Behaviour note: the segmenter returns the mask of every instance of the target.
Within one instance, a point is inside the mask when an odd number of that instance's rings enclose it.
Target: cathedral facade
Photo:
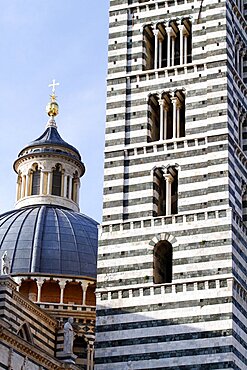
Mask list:
[[[108,65],[103,221],[100,227],[98,256],[95,370],[148,369],[228,369],[243,370],[247,368],[247,308],[246,299],[247,247],[246,234],[247,180],[246,67],[245,58],[247,43],[245,12],[246,2],[242,0],[170,0],[110,0],[109,54]]]

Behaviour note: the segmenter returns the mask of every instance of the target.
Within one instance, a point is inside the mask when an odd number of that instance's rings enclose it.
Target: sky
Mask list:
[[[55,78],[60,84],[56,91],[57,99],[60,109],[59,115],[56,119],[58,130],[63,139],[77,148],[80,152],[87,171],[81,180],[80,201],[81,212],[95,219],[100,222],[102,213],[103,167],[107,58],[108,20],[108,0],[38,0],[14,0],[8,1],[0,0],[1,7],[0,18],[0,124],[1,131],[0,142],[0,213],[13,209],[16,195],[16,175],[13,169],[13,163],[19,152],[26,144],[40,136],[43,132],[48,118],[45,111],[45,107],[49,100],[51,90],[48,86]]]

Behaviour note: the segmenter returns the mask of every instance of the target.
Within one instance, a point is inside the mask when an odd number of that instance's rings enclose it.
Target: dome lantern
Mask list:
[[[49,87],[52,87],[51,101],[46,105],[46,112],[50,118],[47,123],[45,132],[38,138],[30,143],[22,149],[14,163],[14,171],[18,174],[17,185],[17,197],[16,208],[20,208],[24,206],[29,206],[35,204],[48,204],[66,207],[75,211],[79,211],[79,199],[80,177],[82,177],[85,171],[85,167],[82,161],[78,150],[63,140],[58,132],[55,118],[59,112],[59,107],[56,100],[55,89],[59,84],[53,80]]]

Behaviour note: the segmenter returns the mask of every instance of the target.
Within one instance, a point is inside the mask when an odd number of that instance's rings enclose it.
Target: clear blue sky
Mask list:
[[[0,0],[1,5],[0,20],[0,94],[1,132],[0,155],[1,160],[0,173],[0,213],[12,209],[15,201],[16,189],[16,175],[12,169],[12,165],[19,151],[29,142],[37,138],[44,130],[47,119],[45,107],[49,99],[50,90],[48,85],[54,78],[61,83],[56,92],[60,109],[60,113],[56,120],[61,137],[79,149],[86,167],[86,173],[81,180],[80,208],[82,212],[100,221],[102,209],[103,164],[106,82],[108,24],[108,0],[43,0],[39,1],[29,0],[14,0],[6,1]]]

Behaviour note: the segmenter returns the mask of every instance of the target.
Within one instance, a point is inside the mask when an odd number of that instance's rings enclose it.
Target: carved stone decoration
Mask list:
[[[14,356],[13,351],[13,349],[11,348],[9,349],[8,364],[8,370],[14,370],[12,366],[13,354]]]
[[[9,275],[10,273],[10,260],[7,254],[7,252],[6,250],[2,256],[1,261],[1,274],[4,275]]]
[[[72,325],[74,321],[72,317],[70,317],[66,323],[64,325],[64,353],[67,354],[72,354],[73,352],[74,331],[74,330]]]
[[[29,363],[27,355],[24,359],[23,364],[21,368],[21,370],[29,370]]]

